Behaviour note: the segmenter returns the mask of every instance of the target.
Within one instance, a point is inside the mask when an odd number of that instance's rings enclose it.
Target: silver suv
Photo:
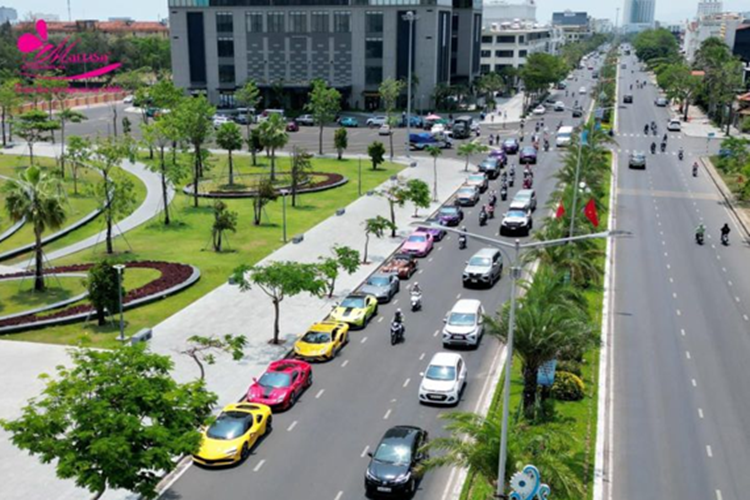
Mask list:
[[[503,262],[501,253],[498,249],[484,248],[473,255],[464,269],[462,279],[464,287],[484,285],[484,286],[491,287],[501,278],[503,266]]]

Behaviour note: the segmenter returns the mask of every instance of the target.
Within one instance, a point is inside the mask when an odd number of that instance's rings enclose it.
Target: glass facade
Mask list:
[[[219,83],[228,84],[235,84],[235,66],[232,64],[221,64],[218,66],[219,74]]]
[[[328,12],[311,12],[311,27],[310,31],[317,33],[325,33],[329,32],[329,16]]]
[[[246,15],[246,24],[248,33],[263,33],[263,13],[259,12],[247,12]]]
[[[216,15],[216,31],[220,33],[233,33],[233,14],[230,12],[217,12]]]
[[[365,57],[369,59],[373,58],[377,58],[382,59],[383,55],[383,38],[367,38],[365,42]]]
[[[351,16],[350,12],[345,12],[339,11],[334,13],[334,32],[339,33],[349,33],[351,30]]]
[[[288,16],[289,23],[288,30],[289,32],[298,33],[303,33],[307,32],[307,12],[290,12]]]
[[[267,32],[272,33],[284,33],[284,20],[285,16],[284,12],[268,12],[266,21]]]
[[[366,33],[383,33],[383,12],[376,12],[368,11],[365,15],[365,29]]]
[[[168,7],[245,7],[268,6],[272,7],[283,6],[347,6],[351,5],[362,6],[408,6],[412,5],[419,6],[452,6],[453,0],[168,0]],[[481,0],[464,1],[467,6],[470,2],[474,8],[481,8]]]
[[[217,42],[217,49],[218,57],[234,57],[234,41],[232,37],[218,37]]]
[[[500,36],[496,36],[496,43],[515,43],[515,36],[513,35],[502,35]]]

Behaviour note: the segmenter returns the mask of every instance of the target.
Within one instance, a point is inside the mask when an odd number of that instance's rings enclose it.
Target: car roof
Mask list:
[[[474,313],[481,305],[481,301],[477,299],[459,299],[454,305],[450,312],[469,312]],[[474,255],[477,256],[484,250],[490,250],[494,255],[495,249],[483,249],[478,252]]]
[[[523,189],[518,191],[514,197],[530,197],[534,194],[534,190],[532,189]]]
[[[269,364],[267,371],[287,373],[298,369],[302,368],[304,362],[300,362],[300,360],[286,359],[282,359],[273,362]]]
[[[492,248],[482,248],[473,255],[473,257],[491,257],[499,250]]]
[[[413,426],[403,425],[399,425],[391,428],[386,431],[381,441],[388,439],[401,439],[413,443],[418,434],[425,432],[421,428]]]
[[[432,358],[429,364],[431,365],[450,366],[455,365],[463,358],[460,354],[452,352],[437,352]]]

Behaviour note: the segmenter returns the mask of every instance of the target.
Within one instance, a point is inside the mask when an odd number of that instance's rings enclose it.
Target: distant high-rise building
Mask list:
[[[627,31],[638,31],[649,28],[654,27],[655,0],[624,0],[623,23],[623,28]]]
[[[483,3],[483,10],[482,21],[487,27],[493,23],[497,23],[519,21],[527,21],[536,22],[536,5],[534,0],[523,0],[516,3],[512,3],[506,0],[488,0]]]
[[[0,6],[0,24],[4,24],[4,23],[8,22],[12,23],[16,21],[18,17],[16,9],[10,7],[6,7]]]
[[[575,42],[585,38],[591,35],[590,16],[585,12],[575,12],[567,10],[563,12],[553,12],[552,25],[560,27],[563,32],[563,36],[565,43]]]
[[[700,0],[698,3],[697,18],[704,18],[702,17],[718,14],[723,11],[723,4],[721,0]]]

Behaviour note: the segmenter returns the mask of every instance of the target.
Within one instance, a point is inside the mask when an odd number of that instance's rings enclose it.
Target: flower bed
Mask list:
[[[315,172],[309,172],[309,176],[319,179],[315,181],[307,183],[297,189],[298,194],[317,192],[337,187],[346,183],[348,179],[342,175],[337,173]],[[255,196],[255,191],[249,190],[219,190],[221,191],[214,190],[206,192],[200,192],[197,196],[207,198],[249,198]],[[193,195],[193,186],[189,185],[183,188],[183,192],[188,195]],[[277,189],[277,194],[282,189],[290,190],[290,186],[285,186]]]
[[[154,269],[161,273],[160,277],[143,286],[127,292],[123,299],[123,308],[129,308],[149,302],[180,290],[194,283],[199,277],[199,271],[192,266],[184,264],[155,261],[142,261],[125,263],[126,268],[139,268]],[[94,308],[89,304],[77,304],[46,315],[42,313],[32,313],[15,317],[0,321],[0,332],[15,331],[28,328],[83,319],[95,313]],[[51,268],[44,270],[45,275],[87,272],[94,264],[78,264]],[[7,279],[33,276],[33,270],[1,276],[0,281]]]

